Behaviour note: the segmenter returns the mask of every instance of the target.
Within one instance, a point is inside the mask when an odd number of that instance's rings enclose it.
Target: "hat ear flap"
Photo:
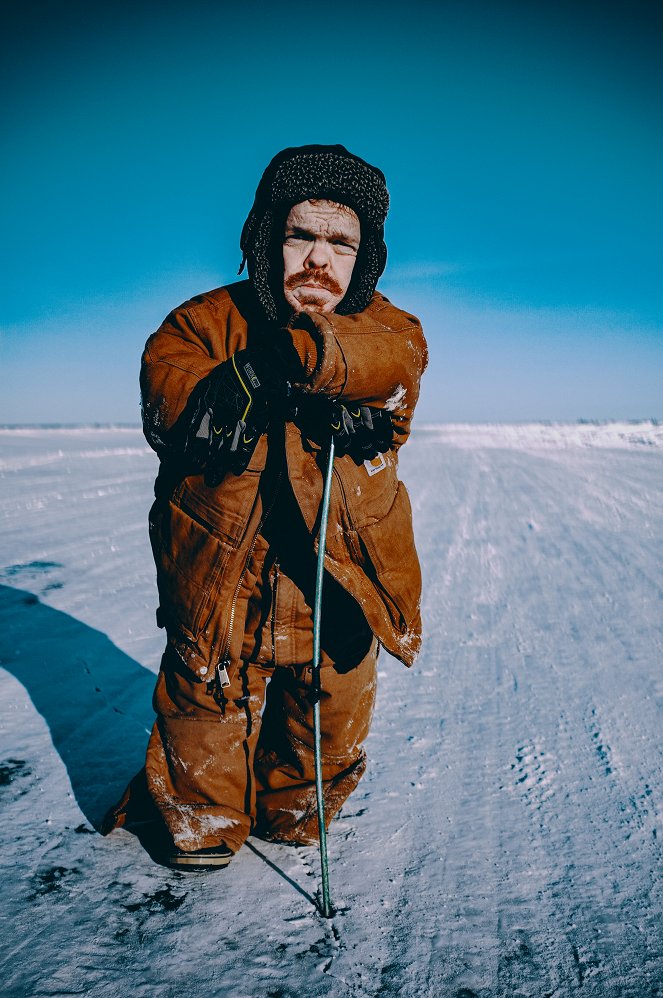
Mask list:
[[[365,238],[362,236],[358,253],[349,287],[345,296],[335,309],[338,314],[345,315],[355,314],[362,311],[370,304],[379,278],[385,269],[387,257],[387,250],[383,235],[383,226],[378,229],[370,230]]]
[[[268,293],[274,305],[274,319],[285,326],[293,312],[284,295],[284,265],[283,248],[286,220],[290,210],[290,206],[277,203],[269,213],[270,217],[270,229],[268,242],[265,250],[268,264],[267,279]]]
[[[279,317],[277,304],[283,296],[278,284],[279,262],[277,251],[277,228],[272,210],[267,210],[252,228],[251,238],[246,251],[249,277],[266,316],[270,321],[276,321]],[[282,255],[281,250],[280,281],[281,286],[283,281]]]

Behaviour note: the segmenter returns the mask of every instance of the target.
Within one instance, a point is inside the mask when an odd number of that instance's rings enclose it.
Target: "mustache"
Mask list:
[[[323,270],[310,269],[294,273],[287,278],[284,283],[286,289],[291,290],[303,284],[308,284],[312,282],[336,295],[341,295],[343,290],[333,277]]]

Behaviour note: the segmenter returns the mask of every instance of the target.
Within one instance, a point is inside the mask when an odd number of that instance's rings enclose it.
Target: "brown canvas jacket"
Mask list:
[[[257,536],[279,485],[268,464],[268,435],[262,436],[247,470],[240,477],[229,473],[216,488],[206,486],[201,473],[187,474],[170,441],[171,432],[197,383],[218,364],[251,343],[255,322],[251,308],[250,285],[245,281],[200,295],[173,311],[146,344],[141,373],[144,431],[162,460],[150,517],[150,535],[156,562],[160,604],[158,618],[182,659],[201,680],[211,680],[214,668],[227,655],[239,586]],[[398,479],[398,448],[407,438],[428,354],[420,322],[376,292],[368,308],[357,315],[294,316],[288,328],[304,371],[304,389],[389,409],[400,432],[382,470],[371,476],[364,464],[357,466],[349,455],[335,460],[324,568],[360,603],[371,629],[388,651],[410,666],[421,644],[421,575],[413,537],[410,501],[405,487]],[[319,446],[305,439],[294,422],[285,424],[285,466],[279,473],[286,474],[312,537],[316,539],[323,484]]]

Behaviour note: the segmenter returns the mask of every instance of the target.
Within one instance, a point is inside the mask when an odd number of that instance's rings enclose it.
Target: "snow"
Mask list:
[[[663,450],[658,424],[608,424],[420,427],[401,454],[401,471],[410,488],[424,575],[424,647],[413,671],[382,654],[367,774],[332,826],[329,841],[333,920],[321,919],[312,903],[320,880],[318,850],[250,841],[225,871],[210,874],[171,872],[153,863],[133,835],[123,831],[101,838],[91,826],[141,764],[152,717],[150,698],[164,638],[153,622],[156,596],[146,523],[157,461],[135,429],[0,430],[0,657],[0,788],[3,888],[0,904],[3,995],[128,996],[218,995],[239,998],[400,995],[409,998],[643,997],[663,994],[661,931],[662,619]]]
[[[399,384],[391,395],[384,404],[384,409],[392,412],[404,406],[407,393],[405,386]]]
[[[429,439],[466,449],[492,447],[525,450],[554,449],[583,446],[588,447],[639,449],[643,447],[663,448],[663,424],[652,420],[645,422],[580,422],[573,424],[539,423],[507,425],[491,424],[486,425],[476,424],[424,425],[418,429],[429,435]]]

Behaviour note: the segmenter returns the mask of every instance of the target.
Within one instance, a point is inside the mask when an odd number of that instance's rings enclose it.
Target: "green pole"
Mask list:
[[[334,458],[334,441],[332,437],[330,444],[323,494],[318,548],[314,618],[312,678],[315,774],[322,882],[322,900],[320,911],[324,918],[330,918],[333,914],[330,900],[327,851],[322,774],[320,716],[320,705],[321,685],[320,668],[321,664],[320,643],[322,604],[322,591],[324,572],[324,560]]]

